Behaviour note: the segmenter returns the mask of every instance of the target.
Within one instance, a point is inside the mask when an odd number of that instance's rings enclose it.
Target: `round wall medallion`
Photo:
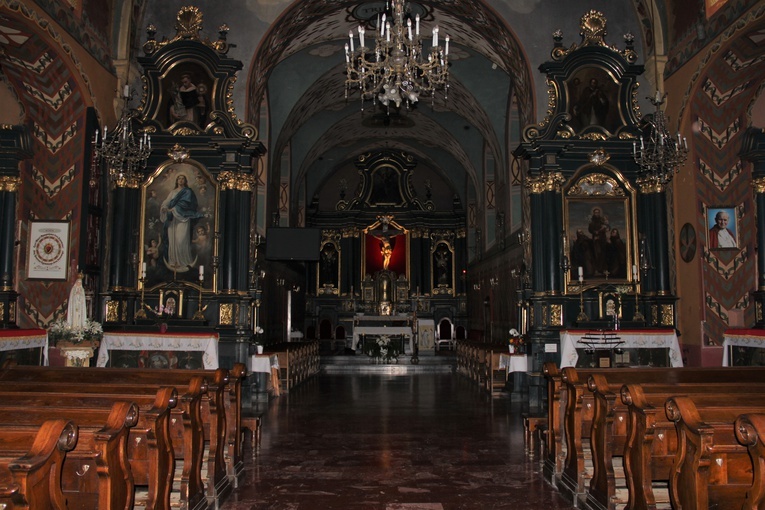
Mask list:
[[[689,223],[685,223],[681,229],[679,240],[679,249],[682,260],[687,263],[692,261],[696,253],[697,241],[695,228]]]

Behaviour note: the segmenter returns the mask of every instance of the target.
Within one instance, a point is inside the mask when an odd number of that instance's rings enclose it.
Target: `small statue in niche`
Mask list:
[[[190,73],[181,74],[180,83],[173,82],[171,86],[171,97],[172,101],[170,106],[169,113],[170,122],[186,121],[201,125],[206,123],[208,103],[206,98],[207,86],[203,83],[195,84]]]

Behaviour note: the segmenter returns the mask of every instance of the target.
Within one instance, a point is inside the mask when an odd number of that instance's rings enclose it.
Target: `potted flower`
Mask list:
[[[65,319],[58,319],[48,326],[48,340],[51,347],[49,354],[49,363],[54,366],[89,366],[90,359],[93,355],[94,350],[98,348],[103,335],[102,325],[98,322],[87,319],[81,327],[73,327]]]
[[[508,340],[509,352],[511,354],[523,354],[525,346],[525,338],[514,328],[509,330],[509,336]]]

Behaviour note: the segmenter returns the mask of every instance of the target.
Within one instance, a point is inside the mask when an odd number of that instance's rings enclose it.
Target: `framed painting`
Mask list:
[[[161,111],[164,112],[164,121],[166,126],[173,126],[178,123],[188,122],[203,129],[207,125],[211,102],[211,92],[214,84],[208,73],[201,65],[190,63],[186,63],[174,67],[162,78],[163,98]]]
[[[215,282],[212,265],[217,218],[218,190],[217,184],[204,167],[193,161],[187,160],[182,163],[169,162],[160,166],[143,186],[141,233],[141,263],[146,272],[144,285],[149,288],[176,280],[200,285],[200,277],[203,289],[212,289]]]
[[[603,68],[595,66],[584,66],[573,73],[565,83],[568,100],[568,113],[572,116],[571,127],[578,132],[592,126],[599,126],[610,132],[614,131],[621,123],[618,98],[619,86],[618,82]]]
[[[70,224],[66,221],[30,221],[27,264],[27,278],[45,280],[67,280],[67,270],[69,262]]]
[[[732,249],[738,249],[739,245],[738,230],[738,222],[737,209],[732,206],[719,206],[715,207],[706,207],[707,245],[709,249],[717,250]]]
[[[626,197],[598,197],[587,198],[570,198],[566,200],[566,242],[571,269],[568,274],[569,281],[577,281],[580,275],[587,281],[629,281],[631,274],[631,235],[632,229],[629,202]]]

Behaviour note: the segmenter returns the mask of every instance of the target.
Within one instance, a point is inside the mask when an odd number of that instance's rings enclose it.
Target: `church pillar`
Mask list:
[[[137,270],[131,257],[131,246],[135,240],[133,234],[137,228],[138,218],[134,217],[140,209],[140,199],[139,182],[137,177],[128,177],[124,176],[116,179],[113,194],[113,209],[111,238],[110,269],[110,290],[115,291],[125,290],[133,286],[133,278]]]
[[[542,292],[552,295],[560,294],[562,274],[560,268],[561,238],[562,224],[560,188],[565,180],[560,172],[551,172],[543,171],[539,177],[530,177],[528,181],[531,197],[532,266],[533,286],[534,292]]]
[[[354,293],[360,294],[361,288],[360,282],[361,264],[360,233],[356,227],[342,229],[340,242],[342,263],[341,266],[341,287],[341,293],[350,293],[352,288]]]
[[[249,243],[251,195],[254,187],[254,180],[251,174],[228,171],[224,171],[219,174],[218,179],[221,185],[221,209],[223,216],[220,223],[222,244],[220,259],[220,286],[223,292],[232,292],[247,289],[247,278],[249,267]]]
[[[654,180],[638,180],[640,191],[638,198],[638,260],[641,276],[641,285],[643,294],[649,294],[653,293],[660,296],[669,294],[670,290],[668,241],[668,215],[666,197],[664,186]]]
[[[744,133],[741,152],[741,159],[752,163],[752,185],[756,210],[756,228],[757,266],[757,287],[753,295],[753,299],[755,306],[755,313],[756,327],[765,329],[765,199],[765,132],[761,129],[751,127]]]
[[[465,228],[458,228],[455,240],[455,276],[456,274],[455,289],[456,295],[466,294],[466,280],[464,271],[466,270],[467,264],[466,256],[467,254],[467,235]]]

